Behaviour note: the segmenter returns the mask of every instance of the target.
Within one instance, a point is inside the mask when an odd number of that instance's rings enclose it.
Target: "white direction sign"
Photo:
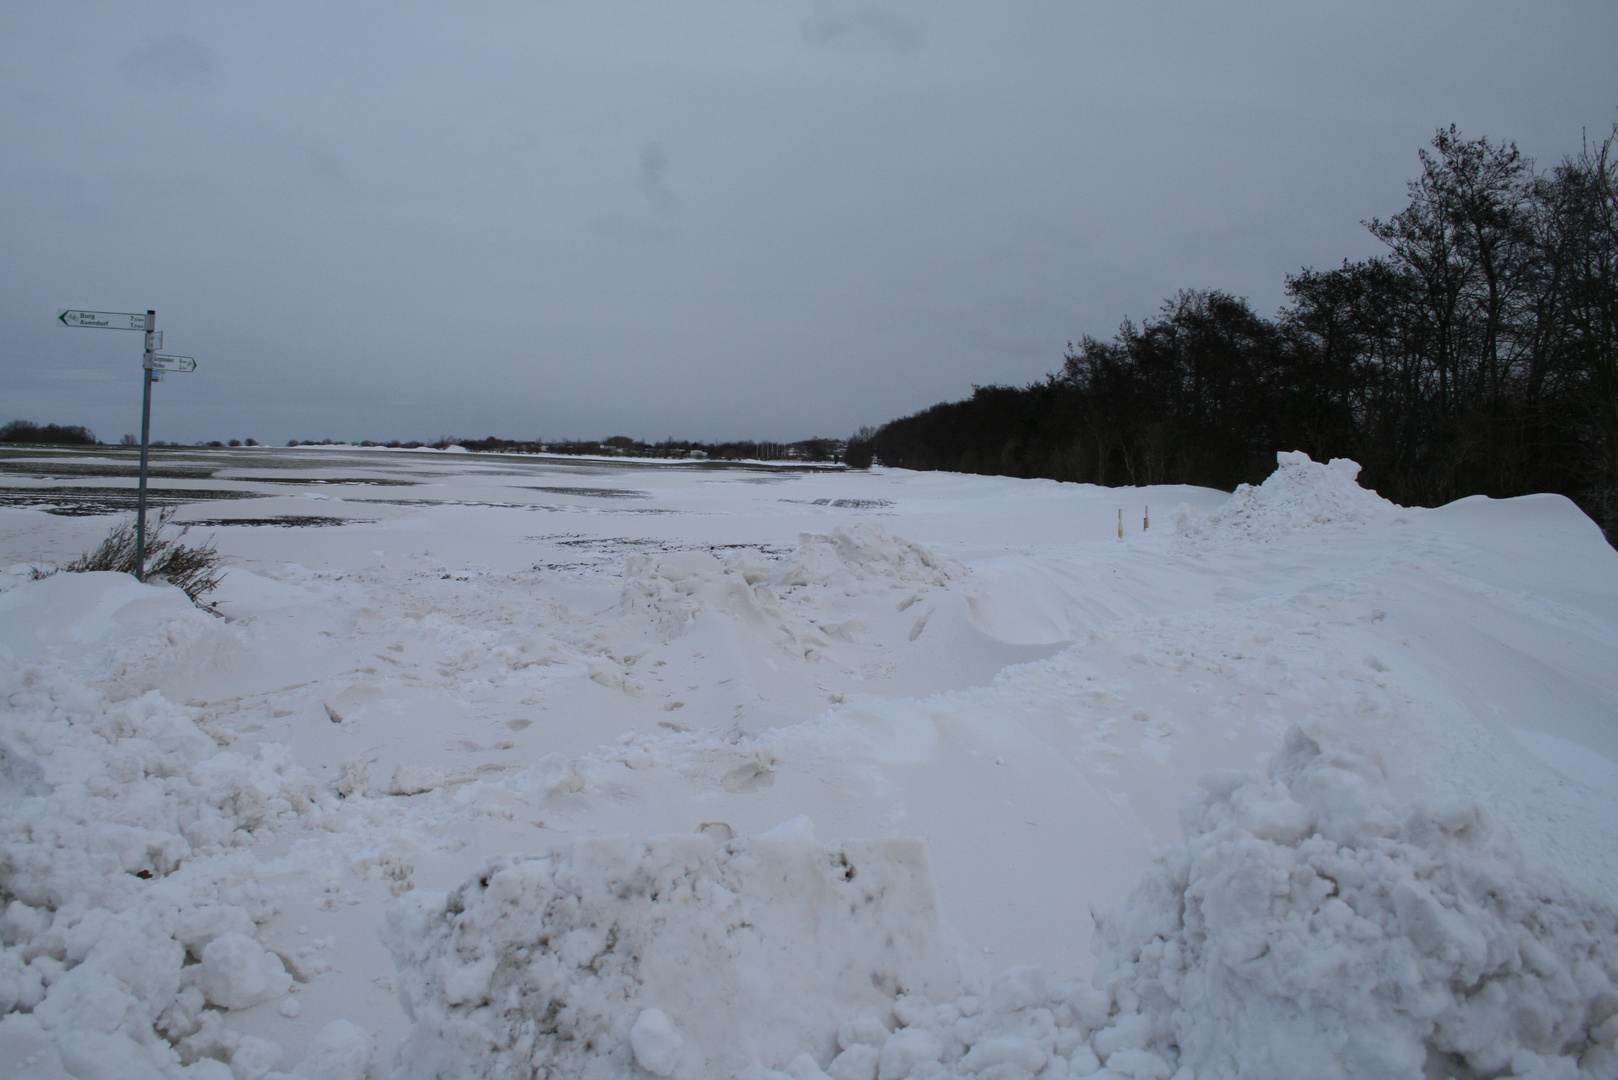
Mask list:
[[[122,313],[68,310],[59,311],[59,319],[65,326],[78,327],[119,329],[146,331],[146,313]]]
[[[152,371],[194,372],[196,368],[196,360],[192,357],[175,355],[155,354],[152,358]]]

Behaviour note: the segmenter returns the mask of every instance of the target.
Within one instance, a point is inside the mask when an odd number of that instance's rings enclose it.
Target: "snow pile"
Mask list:
[[[1158,854],[1121,910],[1099,923],[1098,971],[1091,982],[1053,982],[1038,968],[1011,969],[988,992],[939,1005],[918,996],[897,999],[890,1013],[842,1026],[837,1056],[794,1060],[784,1073],[758,1064],[741,1074],[745,1080],[892,1080],[905,1077],[1132,1078],[1136,1080],[1262,1080],[1301,1077],[1419,1080],[1427,1076],[1504,1076],[1593,1080],[1618,1074],[1618,912],[1531,869],[1475,803],[1422,800],[1396,805],[1377,764],[1363,755],[1329,749],[1294,727],[1267,777],[1229,769],[1209,774],[1183,808],[1184,843]]]
[[[196,722],[195,711],[175,705],[154,691],[129,700],[69,678],[57,664],[22,664],[0,644],[0,698],[6,710],[0,753],[0,1007],[0,1061],[24,1050],[79,1077],[196,1076],[217,1080],[230,1075],[262,1077],[282,1056],[278,1045],[224,1028],[221,1010],[243,1009],[285,995],[293,983],[281,958],[262,946],[255,933],[277,910],[273,893],[259,882],[259,862],[244,847],[286,828],[320,827],[329,799],[279,744],[227,751]],[[6,595],[16,611],[47,602],[63,607],[61,625],[79,628],[77,647],[158,654],[181,643],[164,628],[173,620],[146,620],[140,606],[163,608],[166,591],[138,585],[132,612],[123,575],[90,575],[102,588],[72,588],[76,606],[53,579],[22,585]],[[162,640],[143,644],[141,630]]]
[[[0,592],[0,645],[9,648],[17,662],[45,662],[80,674],[117,700],[140,695],[148,690],[166,688],[170,675],[181,670],[192,672],[224,665],[242,652],[236,633],[218,618],[200,611],[180,589],[166,584],[141,584],[127,574],[110,572],[72,573],[62,572]]]
[[[1475,802],[1422,800],[1395,805],[1376,761],[1351,751],[1329,750],[1295,727],[1270,768],[1270,779],[1228,770],[1209,774],[1181,811],[1186,844],[1152,863],[1123,912],[1100,928],[1101,983],[1148,1034],[1147,1045],[1172,1063],[1171,1046],[1201,1080],[1322,1075],[1422,1078],[1427,1063],[1463,1075],[1565,1077],[1618,1075],[1618,908],[1574,892],[1528,864]]]
[[[450,894],[411,894],[392,911],[383,937],[395,957],[400,993],[413,1024],[396,1078],[529,1076],[612,1077],[647,1074],[685,1078],[729,1077],[756,1059],[784,1063],[805,1049],[829,1060],[842,1022],[851,1014],[886,1014],[899,994],[954,992],[955,975],[941,948],[930,874],[923,847],[916,841],[851,841],[828,848],[816,843],[805,827],[719,843],[705,835],[583,839],[539,857],[503,856]]]
[[[1347,458],[1335,458],[1325,464],[1313,461],[1306,452],[1277,452],[1278,468],[1260,486],[1239,485],[1228,501],[1203,517],[1185,506],[1176,515],[1176,533],[1194,539],[1242,542],[1274,539],[1311,527],[1326,525],[1358,526],[1392,521],[1400,507],[1355,482],[1362,466]]]
[[[647,623],[666,638],[681,635],[703,610],[721,610],[742,621],[763,639],[784,644],[792,640],[788,617],[780,608],[778,595],[769,587],[770,564],[761,551],[743,550],[729,552],[723,561],[707,551],[685,551],[657,556],[637,555],[627,558],[619,609],[629,620]],[[604,680],[592,671],[598,682]]]
[[[1428,1076],[1502,1076],[1596,1080],[1618,1072],[1618,911],[1531,868],[1475,802],[1420,800],[1398,805],[1374,759],[1322,744],[1294,727],[1266,777],[1233,769],[1210,773],[1183,809],[1184,844],[1159,852],[1123,908],[1100,922],[1098,972],[1091,981],[1054,981],[1037,967],[1014,967],[988,989],[939,1004],[917,992],[863,1010],[846,1005],[834,1047],[806,1040],[790,1061],[781,1044],[736,1046],[728,1061],[755,1054],[739,1080],[901,1080],[906,1077],[1134,1080],[1263,1080],[1310,1076],[1372,1080],[1420,1080]],[[680,1025],[665,1012],[638,1012],[645,996],[633,999],[597,1039],[601,1076],[633,1075],[630,1058],[654,1074],[676,1057]],[[704,1006],[737,1032],[753,1028],[721,1000]],[[807,1009],[822,1004],[812,983],[789,981]],[[496,963],[466,940],[461,963]],[[574,1000],[551,990],[564,1014]],[[706,1075],[723,1076],[715,1056]],[[535,919],[528,941],[544,938]],[[592,941],[611,932],[602,920]]]

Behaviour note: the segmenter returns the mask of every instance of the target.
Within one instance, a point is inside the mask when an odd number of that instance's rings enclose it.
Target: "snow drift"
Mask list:
[[[226,1028],[221,1013],[281,998],[293,984],[282,958],[264,948],[255,933],[276,911],[275,895],[259,881],[260,864],[244,848],[288,829],[320,827],[333,801],[278,743],[234,750],[199,725],[196,710],[176,705],[155,691],[119,700],[131,684],[162,676],[166,665],[217,655],[207,637],[226,633],[220,621],[201,614],[172,587],[141,585],[120,574],[61,575],[20,586],[5,594],[5,611],[36,616],[43,608],[60,617],[35,636],[18,619],[7,633],[39,661],[25,664],[0,643],[0,699],[8,708],[0,742],[0,945],[0,1052],[0,1062],[31,1060],[42,1077],[197,1077],[262,1076],[282,1058],[279,1045]],[[123,674],[108,687],[86,685],[46,645],[65,642],[81,667],[104,664]]]
[[[778,562],[755,549],[732,549],[720,557],[707,551],[683,551],[660,555],[634,555],[626,559],[619,609],[623,615],[655,627],[667,637],[681,634],[704,612],[723,612],[760,639],[813,658],[825,654],[831,639],[848,641],[852,633],[827,617],[850,598],[946,586],[967,576],[961,563],[940,557],[921,544],[893,535],[879,525],[866,523],[839,527],[828,534],[802,533],[795,549]]]
[[[448,896],[416,894],[392,912],[384,936],[398,967],[401,998],[414,1023],[395,1076],[399,1080],[520,1076],[599,1078],[637,1075],[635,1070],[692,1080],[732,1075],[755,1059],[786,1061],[805,1049],[829,1059],[840,1023],[865,1011],[886,1013],[897,994],[950,994],[956,979],[940,939],[931,879],[921,844],[911,841],[854,841],[825,848],[802,831],[717,842],[706,835],[583,839],[539,857],[501,857]]]
[[[1228,770],[1207,775],[1181,811],[1186,842],[1153,861],[1126,907],[1101,925],[1099,982],[1123,1013],[1141,1017],[1148,1048],[1192,1068],[1198,1078],[1418,1078],[1429,1075],[1602,1077],[1618,1074],[1618,910],[1608,901],[1578,893],[1545,868],[1530,866],[1477,802],[1459,799],[1394,802],[1374,756],[1337,748],[1294,727],[1265,777]]]

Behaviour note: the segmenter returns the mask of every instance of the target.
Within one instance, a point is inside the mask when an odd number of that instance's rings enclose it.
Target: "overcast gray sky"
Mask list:
[[[1611,2],[921,3],[892,2],[84,4],[9,2],[0,22],[0,418],[87,424],[108,442],[139,428],[139,335],[59,326],[58,308],[157,312],[167,352],[197,356],[199,369],[155,387],[153,438],[605,437],[772,438],[843,435],[995,382],[1024,383],[1058,367],[1066,343],[1151,314],[1179,287],[1221,287],[1276,310],[1286,273],[1376,251],[1360,220],[1399,211],[1421,147],[1442,124],[1516,143],[1546,166],[1618,120],[1618,5]]]

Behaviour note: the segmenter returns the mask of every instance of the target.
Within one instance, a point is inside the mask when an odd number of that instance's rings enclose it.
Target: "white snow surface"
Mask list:
[[[0,1076],[351,1080],[526,1076],[882,1080],[910,1077],[1614,1077],[1618,1058],[1618,556],[1577,508],[1555,495],[1402,509],[1357,486],[1357,465],[1283,453],[1270,480],[1231,495],[1191,488],[1116,489],[905,471],[810,473],[337,450],[270,461],[322,479],[321,512],[355,518],[340,528],[217,527],[230,568],[211,615],[171,587],[104,573],[31,579],[30,569],[94,546],[110,520],[0,510]],[[361,473],[414,477],[423,497],[384,501],[352,479]],[[242,514],[306,513],[304,496],[277,495]],[[1152,506],[1180,507],[1174,530],[1135,528]]]

